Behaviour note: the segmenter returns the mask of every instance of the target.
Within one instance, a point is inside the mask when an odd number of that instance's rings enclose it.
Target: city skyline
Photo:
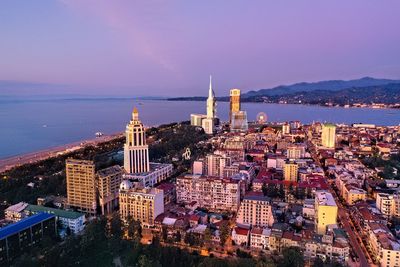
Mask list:
[[[393,31],[391,26],[400,24],[400,20],[396,13],[400,6],[399,1],[386,1],[386,5],[363,1],[324,3],[313,1],[303,1],[287,5],[283,3],[259,2],[252,4],[233,2],[228,6],[223,3],[166,3],[158,1],[143,4],[124,1],[109,3],[105,1],[73,1],[64,0],[27,3],[22,7],[14,1],[5,1],[0,4],[0,16],[4,21],[0,26],[2,41],[0,45],[0,80],[45,84],[49,85],[34,87],[29,93],[76,93],[92,95],[103,95],[112,90],[115,95],[156,96],[203,95],[207,77],[210,73],[215,77],[214,85],[217,96],[228,95],[230,88],[239,88],[245,92],[253,89],[270,88],[278,85],[299,82],[338,79],[348,80],[368,76],[397,79],[400,75],[400,57],[396,46],[400,40],[400,34]]]

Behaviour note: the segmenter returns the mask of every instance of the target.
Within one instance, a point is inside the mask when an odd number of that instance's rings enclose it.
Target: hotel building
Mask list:
[[[230,92],[230,108],[229,119],[230,125],[232,122],[232,115],[236,112],[240,111],[241,105],[240,100],[240,96],[241,92],[240,89],[231,89]]]
[[[144,127],[142,123],[139,119],[139,115],[137,110],[135,107],[132,114],[132,119],[126,127],[126,142],[124,146],[124,168],[127,173],[141,173],[149,171],[149,159],[148,146],[146,143],[146,138],[145,131]]]
[[[154,219],[159,215],[164,212],[164,199],[163,190],[159,190],[155,188],[134,188],[132,184],[129,180],[126,180],[121,183],[120,188],[119,195],[120,215],[122,220],[126,222],[129,217],[140,222],[144,227],[150,227],[154,225]]]
[[[96,214],[96,195],[95,166],[93,161],[88,160],[66,159],[66,173],[67,193],[68,205],[71,207],[76,208],[80,211],[91,214]]]

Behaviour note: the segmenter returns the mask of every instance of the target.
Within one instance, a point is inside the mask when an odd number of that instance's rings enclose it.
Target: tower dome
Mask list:
[[[133,187],[132,183],[128,180],[125,180],[121,182],[120,186],[120,190],[128,190],[132,188]]]

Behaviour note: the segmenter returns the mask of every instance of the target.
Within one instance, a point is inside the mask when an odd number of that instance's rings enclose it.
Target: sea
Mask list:
[[[153,126],[178,121],[189,120],[191,113],[205,113],[206,102],[188,101],[142,100],[127,98],[64,97],[55,98],[51,97],[34,98],[26,97],[0,97],[0,158],[5,158],[31,152],[75,142],[94,138],[97,131],[106,134],[112,134],[124,131],[126,124],[130,121],[132,109],[137,106],[141,120],[147,126]],[[259,112],[267,113],[268,121],[276,122],[298,120],[304,123],[310,123],[314,121],[351,124],[356,123],[369,123],[386,126],[391,125],[400,125],[400,109],[388,109],[328,107],[306,105],[249,103],[242,103],[242,110],[247,111],[249,120],[255,120]],[[229,102],[217,102],[217,115],[223,120],[228,120]]]

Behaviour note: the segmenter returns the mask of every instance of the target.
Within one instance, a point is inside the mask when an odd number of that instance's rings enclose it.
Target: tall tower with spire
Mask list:
[[[145,130],[143,125],[139,118],[138,109],[134,108],[131,121],[127,124],[126,129],[126,142],[124,145],[124,168],[127,172],[132,174],[137,173],[149,172],[149,159],[148,146],[146,142]]]
[[[214,92],[212,88],[212,77],[210,74],[209,92],[207,100],[207,118],[210,119],[214,119],[216,116],[216,105],[215,96]]]

